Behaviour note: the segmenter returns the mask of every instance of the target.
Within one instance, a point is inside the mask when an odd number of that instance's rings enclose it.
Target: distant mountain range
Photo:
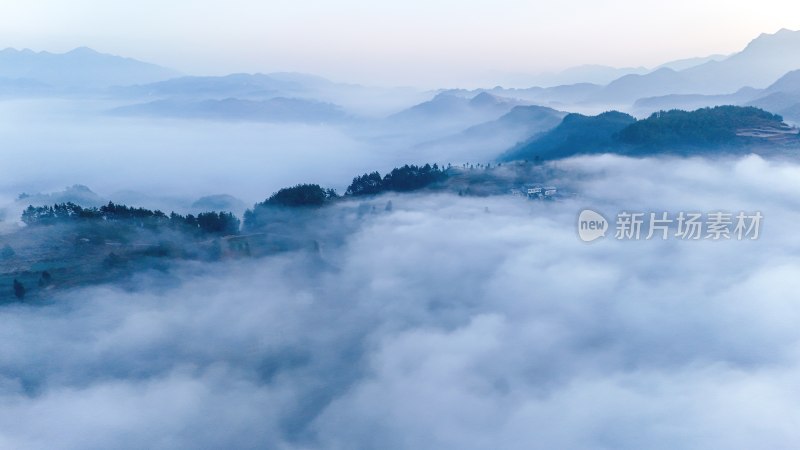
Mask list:
[[[729,57],[730,55],[715,54],[705,57],[694,57],[677,60],[662,64],[651,71],[667,68],[676,71],[681,71],[710,62],[723,60]]]
[[[585,83],[600,85],[606,85],[622,77],[629,75],[644,75],[660,69],[667,68],[676,71],[680,71],[712,61],[719,61],[725,59],[727,55],[718,55],[703,57],[697,57],[671,61],[660,65],[653,69],[642,67],[633,67],[619,68],[605,65],[589,64],[571,67],[556,73],[545,73],[526,78],[528,83],[536,86],[551,87]]]
[[[444,93],[469,98],[484,93],[499,97],[513,99],[529,104],[535,104],[558,109],[584,102],[586,98],[602,90],[604,86],[588,83],[577,83],[579,84],[564,85],[545,88],[540,87],[522,88],[510,88],[496,87],[489,89],[476,89],[472,90],[454,89],[442,91]]]
[[[511,135],[517,140],[552,129],[561,122],[568,113],[541,106],[532,105],[530,106],[516,106],[509,112],[496,120],[471,127],[462,132],[457,136],[467,139],[478,139],[482,136],[503,135]]]
[[[601,85],[607,84],[616,79],[629,74],[645,74],[649,72],[648,68],[642,67],[619,68],[603,65],[589,65],[588,64],[568,68],[556,73],[547,73],[534,76],[528,78],[528,83],[536,86],[547,87],[586,83]]]
[[[410,88],[381,88],[334,82],[318,76],[299,73],[279,72],[266,74],[257,73],[253,74],[241,73],[222,76],[185,76],[158,82],[117,88],[112,91],[116,97],[133,101],[172,100],[221,100],[234,98],[244,100],[264,100],[277,97],[292,98],[336,104],[357,115],[382,116],[414,104],[427,98],[424,94]]]
[[[409,130],[419,130],[425,139],[434,140],[457,134],[470,127],[497,120],[517,106],[535,105],[590,114],[614,108],[642,117],[662,109],[687,109],[728,104],[757,106],[782,115],[791,123],[800,123],[800,99],[792,71],[800,70],[800,31],[781,30],[773,34],[763,34],[752,41],[742,51],[729,56],[719,55],[668,62],[651,71],[638,67],[620,69],[596,65],[578,66],[555,74],[549,82],[542,77],[541,84],[566,83],[552,86],[516,89],[496,88],[470,90],[452,89],[425,93],[409,89],[375,88],[335,82],[316,76],[296,73],[236,74],[224,76],[182,76],[173,70],[128,58],[105,54],[83,47],[62,54],[9,49],[0,51],[0,98],[71,94],[102,93],[102,98],[124,106],[114,110],[115,114],[234,120],[325,122],[343,121],[347,117],[385,118],[381,126],[396,127],[400,135]]]
[[[472,161],[488,161],[493,159],[498,153],[527,138],[550,130],[559,125],[567,113],[542,106],[515,106],[507,113],[498,119],[473,126],[456,134],[440,139],[417,145],[418,149],[425,150],[425,154],[448,156],[452,155]]]
[[[524,160],[532,161],[556,159],[583,154],[616,153],[634,156],[642,156],[665,153],[687,155],[711,152],[730,153],[745,151],[767,152],[790,149],[794,152],[800,151],[800,136],[797,129],[787,126],[780,117],[754,107],[723,106],[714,108],[705,108],[690,112],[677,110],[653,114],[648,119],[638,120],[629,115],[614,111],[592,116],[573,114],[566,116],[561,124],[553,130],[514,147],[500,157],[501,161]]]
[[[705,107],[710,107],[726,105],[741,105],[759,97],[763,91],[755,88],[743,88],[735,93],[722,95],[684,94],[674,94],[662,96],[650,97],[637,100],[633,106],[632,112],[642,115],[648,115],[654,112],[676,109],[689,110],[699,109]]]
[[[231,212],[237,215],[242,215],[248,206],[244,201],[230,195],[224,194],[217,194],[215,195],[205,196],[193,202],[190,208],[192,213],[199,213],[209,211],[226,211]]]
[[[622,77],[614,81],[599,92],[586,99],[591,102],[617,102],[630,103],[642,98],[667,95],[684,94],[728,94],[739,90],[744,87],[764,88],[788,72],[794,70],[800,69],[800,32],[783,29],[774,34],[763,34],[751,42],[744,50],[721,60],[712,60],[680,70],[664,67],[644,75],[633,74]]]
[[[725,105],[735,105],[754,106],[782,116],[788,121],[800,125],[800,70],[795,70],[786,74],[774,83],[765,89],[744,88],[733,94],[725,95],[704,95],[700,94],[678,95],[671,95],[641,99],[635,103],[634,110],[651,112],[660,110],[681,109],[693,109]]]
[[[397,130],[410,129],[428,132],[432,132],[436,135],[443,136],[459,132],[469,127],[497,119],[511,111],[514,107],[530,104],[522,100],[502,97],[483,92],[471,97],[460,95],[452,90],[440,93],[430,100],[401,111],[386,118],[383,125]]]
[[[407,121],[415,122],[419,120],[430,120],[453,119],[458,116],[479,117],[478,121],[489,118],[494,119],[506,113],[516,106],[520,104],[520,101],[492,95],[485,92],[480,93],[471,98],[464,97],[450,92],[444,92],[437,95],[432,99],[392,115],[389,120],[400,122]]]
[[[14,84],[24,87],[27,91],[48,92],[60,88],[87,90],[113,86],[155,82],[179,76],[178,72],[163,67],[129,58],[100,53],[85,47],[81,47],[65,53],[35,52],[27,49],[19,50],[8,48],[0,52],[0,88]]]
[[[35,193],[31,194],[27,193],[20,194],[17,199],[16,203],[22,206],[33,205],[45,205],[70,202],[91,207],[92,206],[100,206],[107,201],[98,195],[86,186],[82,185],[73,185],[61,191],[49,193]]]
[[[518,98],[557,108],[588,108],[592,105],[615,105],[622,108],[640,101],[635,109],[643,109],[652,98],[671,96],[691,96],[677,100],[699,101],[701,106],[706,106],[698,96],[726,96],[739,92],[738,100],[751,100],[756,97],[746,98],[748,91],[757,91],[765,88],[788,72],[800,69],[800,32],[783,29],[773,34],[763,34],[749,43],[743,51],[730,55],[717,55],[673,61],[661,65],[650,71],[640,68],[617,69],[604,66],[579,66],[554,75],[552,79],[535,79],[548,88],[536,87],[524,89],[509,89],[497,88],[471,91]]]
[[[125,101],[184,100],[222,100],[232,98],[244,100],[265,100],[276,97],[295,98],[340,104],[352,111],[369,115],[384,115],[425,99],[417,91],[407,88],[374,88],[352,84],[336,83],[321,77],[306,74],[282,72],[266,74],[234,74],[226,76],[185,76],[174,70],[128,58],[100,53],[84,46],[65,53],[35,52],[27,49],[23,50],[7,49],[0,51],[0,97],[40,97],[44,96],[99,93],[108,98]]]
[[[783,116],[786,119],[796,124],[800,124],[800,70],[795,70],[787,74],[766,89],[756,98],[747,102],[747,105],[756,106]]]

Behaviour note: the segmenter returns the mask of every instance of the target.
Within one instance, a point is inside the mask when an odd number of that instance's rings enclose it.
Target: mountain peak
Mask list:
[[[10,55],[23,54],[34,54],[37,53],[28,48],[18,49],[12,47],[8,47],[0,51],[0,54]]]
[[[800,31],[794,31],[789,29],[783,28],[774,33],[763,33],[749,43],[742,53],[763,49],[776,45],[793,42],[800,39]]]
[[[78,55],[96,55],[100,53],[90,48],[85,46],[81,46],[74,49],[68,52],[67,53],[67,54]]]
[[[460,103],[464,98],[452,92],[448,91],[444,91],[436,94],[428,103]]]
[[[495,105],[501,103],[500,99],[493,95],[486,92],[481,92],[471,99],[469,103],[473,106],[482,106]]]

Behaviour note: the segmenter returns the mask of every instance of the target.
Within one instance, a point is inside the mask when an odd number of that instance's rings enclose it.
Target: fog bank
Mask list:
[[[321,248],[324,264],[311,263],[316,256],[301,252],[215,264],[179,264],[168,274],[137,274],[134,291],[104,285],[60,294],[48,305],[3,307],[0,312],[0,445],[18,449],[164,448],[332,448],[587,449],[792,448],[800,441],[797,429],[800,369],[797,292],[800,238],[796,235],[800,166],[749,157],[731,161],[627,159],[605,155],[556,163],[572,175],[558,183],[578,186],[578,196],[559,202],[530,202],[511,197],[470,198],[444,194],[390,195],[373,200],[377,213],[365,215],[356,230],[343,236],[344,245]],[[625,242],[608,239],[585,245],[577,238],[575,219],[584,206],[612,215],[621,210],[759,210],[766,218],[758,241],[684,242],[678,240]],[[381,208],[390,199],[392,212]]]

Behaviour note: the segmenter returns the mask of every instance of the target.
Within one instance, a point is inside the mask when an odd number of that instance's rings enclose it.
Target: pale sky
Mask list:
[[[785,0],[736,1],[732,0],[595,0],[550,1],[496,0],[407,0],[390,2],[354,0],[327,1],[319,0],[150,0],[124,1],[100,0],[4,0],[0,12],[0,46],[61,52],[80,46],[153,62],[193,74],[223,74],[233,72],[299,71],[318,74],[335,80],[386,85],[444,86],[471,86],[502,82],[505,74],[540,73],[582,64],[649,67],[674,59],[737,51],[762,32],[772,33],[781,28],[800,29],[800,2]]]

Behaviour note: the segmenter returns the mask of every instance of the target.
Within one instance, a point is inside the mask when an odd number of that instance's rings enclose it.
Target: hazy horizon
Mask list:
[[[319,1],[296,3],[271,1],[235,0],[222,7],[211,1],[178,1],[165,5],[148,0],[130,6],[92,0],[78,0],[67,5],[48,0],[31,4],[6,5],[0,21],[0,47],[29,48],[38,51],[64,52],[82,46],[166,66],[188,74],[219,75],[236,72],[271,72],[286,71],[312,73],[338,81],[384,86],[463,87],[521,83],[528,77],[586,64],[619,67],[653,67],[672,60],[737,52],[761,33],[800,28],[800,22],[786,17],[800,17],[800,5],[779,0],[767,1],[756,12],[744,2],[673,2],[665,4],[619,0],[601,5],[583,0],[576,4],[532,4],[519,0],[455,2],[449,0],[362,5],[352,0],[330,4]]]
[[[0,46],[46,53],[0,51],[0,442],[0,450],[170,449],[393,450],[800,449],[800,327],[800,277],[800,37],[800,24],[800,4],[771,0],[760,3],[620,0],[561,2],[438,0],[395,2],[253,0],[133,2],[39,0],[5,5],[0,20]]]

